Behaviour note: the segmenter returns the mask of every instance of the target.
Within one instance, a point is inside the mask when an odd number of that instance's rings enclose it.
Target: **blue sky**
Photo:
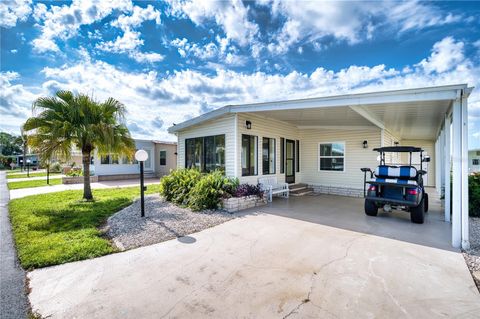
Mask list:
[[[128,110],[127,123],[134,137],[174,140],[165,130],[171,125],[227,104],[254,102],[456,83],[466,83],[477,88],[469,99],[470,147],[480,148],[480,2],[407,2],[391,1],[359,2],[287,1],[265,0],[255,2],[182,0],[166,1],[94,0],[62,1],[5,0],[0,3],[1,57],[0,129],[15,133],[31,112],[31,103],[37,97],[51,94],[61,88],[90,94],[100,100],[112,96],[124,103]]]

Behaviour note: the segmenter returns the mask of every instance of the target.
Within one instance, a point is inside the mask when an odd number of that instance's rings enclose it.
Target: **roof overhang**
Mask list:
[[[409,105],[444,101],[445,102],[454,101],[460,97],[462,90],[465,97],[468,97],[473,88],[470,88],[465,84],[452,85],[409,89],[352,94],[291,100],[226,106],[173,126],[167,130],[171,133],[175,133],[210,120],[232,113],[256,113],[258,112],[269,113],[280,111],[309,110],[314,109],[325,109],[325,113],[330,109],[342,107],[347,108],[353,111],[371,124],[382,129],[385,128],[385,124],[367,106],[374,108],[383,105]]]

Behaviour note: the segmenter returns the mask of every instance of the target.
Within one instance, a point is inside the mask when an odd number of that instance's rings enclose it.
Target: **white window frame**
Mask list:
[[[324,142],[320,142],[319,141],[317,150],[318,166],[318,172],[339,173],[345,173],[346,171],[346,158],[347,154],[346,149],[346,142],[344,141],[335,141],[331,142],[328,141]],[[320,146],[323,144],[343,144],[344,151],[343,158],[344,159],[343,164],[343,169],[342,171],[332,170],[322,170],[320,165],[321,161],[321,158],[339,158],[343,156],[321,156],[320,153]]]
[[[166,149],[160,149],[158,155],[159,153],[159,166],[167,166],[167,155],[168,153]],[[161,158],[160,154],[161,152],[165,152],[165,164],[161,164],[161,161],[160,163]]]

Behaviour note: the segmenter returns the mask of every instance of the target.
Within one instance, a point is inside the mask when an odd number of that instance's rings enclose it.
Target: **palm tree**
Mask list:
[[[59,91],[52,97],[40,97],[33,104],[34,116],[28,119],[24,125],[25,131],[33,131],[29,136],[32,145],[47,156],[54,154],[62,156],[68,160],[71,156],[73,145],[82,151],[84,183],[83,199],[88,200],[93,200],[90,183],[90,164],[92,153],[95,148],[101,154],[111,153],[124,154],[132,158],[135,145],[128,129],[124,123],[125,106],[120,102],[112,98],[100,103],[83,94],[74,94],[69,91]]]

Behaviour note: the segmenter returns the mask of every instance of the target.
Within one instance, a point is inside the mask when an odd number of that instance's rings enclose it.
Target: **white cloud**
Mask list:
[[[160,12],[156,10],[153,6],[149,5],[145,8],[134,6],[131,15],[127,15],[123,14],[111,23],[112,26],[119,28],[123,31],[123,35],[118,37],[113,41],[100,42],[96,46],[96,48],[104,51],[116,53],[127,53],[129,57],[140,63],[155,63],[163,60],[164,56],[158,53],[152,52],[141,52],[140,48],[144,43],[140,32],[134,29],[138,27],[144,22],[150,20],[154,20],[156,24],[160,24]]]
[[[453,68],[461,63],[465,58],[463,51],[464,51],[464,43],[460,41],[456,42],[453,37],[447,37],[442,40],[434,44],[431,56],[427,58],[422,60],[417,66],[421,66],[427,73],[435,72],[439,73],[444,72]]]
[[[43,87],[37,89],[46,95],[60,88],[91,94],[101,100],[111,96],[125,103],[129,113],[127,117],[131,128],[135,128],[135,124],[140,125],[144,132],[132,131],[135,137],[166,139],[175,139],[166,133],[166,128],[173,124],[227,104],[245,103],[333,95],[346,93],[409,88],[461,83],[467,83],[472,86],[480,86],[480,66],[467,58],[457,59],[447,70],[433,73],[421,66],[406,66],[399,69],[389,68],[382,64],[370,67],[366,66],[352,66],[336,71],[319,67],[311,73],[291,72],[285,75],[256,72],[249,74],[227,70],[218,69],[214,74],[204,74],[198,71],[190,70],[177,71],[162,77],[155,72],[125,72],[107,63],[91,60],[84,52],[82,60],[75,64],[54,68],[46,68],[42,71],[46,78]],[[469,100],[470,129],[480,128],[480,93],[474,90]],[[458,42],[453,39],[451,45],[443,45],[447,40],[443,39],[435,44],[431,55],[424,61],[433,61],[437,55],[457,54],[449,49]],[[7,100],[26,110],[31,104],[32,100],[26,99],[22,92],[23,99],[17,100],[17,94],[10,94]],[[14,81],[16,74],[10,74],[7,81]]]
[[[456,16],[450,13],[446,14],[442,12],[431,3],[412,1],[405,2],[389,1],[358,2],[354,1],[324,1],[320,2],[310,1],[286,1],[273,0],[262,2],[271,6],[273,16],[282,15],[286,20],[280,31],[274,37],[274,42],[268,47],[271,52],[279,54],[284,53],[302,43],[310,43],[319,47],[318,41],[331,38],[353,44],[374,38],[376,30],[396,32],[404,32],[408,30],[417,30],[432,26],[456,22],[460,20],[460,16]]]
[[[8,71],[6,72],[0,72],[0,114],[1,122],[0,129],[6,131],[18,134],[20,127],[31,113],[31,107],[32,103],[38,96],[32,92],[32,88],[27,88],[20,84],[14,84],[20,81],[20,75],[15,72]]]
[[[34,48],[38,53],[43,53],[51,51],[58,52],[59,50],[56,39],[65,40],[77,35],[80,26],[91,24],[102,19],[111,14],[114,10],[125,11],[131,11],[133,7],[130,0],[105,0],[101,1],[89,0],[73,0],[71,5],[66,5],[58,6],[52,5],[49,9],[42,3],[36,4],[34,12],[34,17],[38,23],[41,33],[40,37],[31,42]]]
[[[2,0],[0,3],[0,27],[8,28],[15,27],[18,21],[26,21],[32,10],[31,6],[32,0]]]
[[[180,0],[171,2],[172,12],[175,15],[186,16],[192,20],[196,25],[203,25],[205,21],[210,20],[215,21],[217,25],[221,26],[226,35],[227,39],[235,41],[242,46],[253,43],[255,35],[259,32],[258,25],[248,19],[248,10],[240,0],[220,1],[212,1],[196,0],[186,1]]]

